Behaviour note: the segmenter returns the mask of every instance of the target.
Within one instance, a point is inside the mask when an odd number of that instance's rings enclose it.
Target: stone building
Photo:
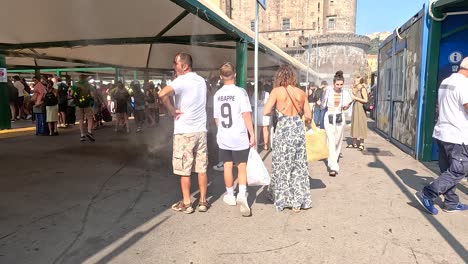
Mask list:
[[[330,79],[334,72],[341,69],[348,75],[367,72],[366,51],[369,47],[369,37],[356,35],[356,14],[357,0],[278,0],[276,1],[267,1],[267,11],[260,8],[259,17],[259,32],[261,36],[269,40],[289,54],[300,60],[322,75],[324,79]],[[232,19],[254,30],[255,8],[255,1],[245,0],[219,0],[220,8]]]

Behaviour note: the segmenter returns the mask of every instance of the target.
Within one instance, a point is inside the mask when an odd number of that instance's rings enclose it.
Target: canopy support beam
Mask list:
[[[137,44],[152,44],[156,43],[169,44],[174,44],[204,42],[208,43],[215,42],[233,41],[235,39],[226,34],[205,34],[203,35],[191,35],[169,36],[143,37],[129,38],[92,39],[66,41],[43,42],[16,44],[0,43],[0,50],[35,49],[43,49],[47,48],[60,47],[64,48],[69,47],[83,46],[114,45]]]
[[[0,82],[0,130],[5,129],[10,129],[11,127],[10,112],[9,104],[8,87],[6,82]],[[4,56],[0,54],[0,68],[5,68],[7,67],[6,62],[6,60]],[[15,118],[17,117],[13,117],[11,118]]]
[[[428,54],[427,58],[426,83],[424,94],[423,116],[422,127],[421,133],[422,132],[420,160],[423,161],[432,161],[432,155],[433,141],[432,134],[434,125],[435,109],[437,94],[437,81],[438,77],[436,73],[438,72],[440,46],[442,27],[442,23],[434,20],[430,20],[429,33]]]
[[[236,82],[237,86],[241,87],[246,88],[247,70],[247,43],[241,40],[236,43]]]
[[[163,35],[179,22],[189,14],[190,13],[186,10],[185,10],[172,21],[163,29],[155,36],[155,38],[163,36]],[[147,68],[148,68],[152,50],[152,46],[154,45],[150,45],[147,58],[146,67]]]

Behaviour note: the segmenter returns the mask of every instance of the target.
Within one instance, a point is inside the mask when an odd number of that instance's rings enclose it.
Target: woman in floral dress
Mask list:
[[[291,208],[294,212],[298,212],[302,209],[306,209],[311,207],[310,187],[305,145],[304,124],[300,116],[304,114],[306,122],[310,122],[311,118],[311,112],[305,92],[295,86],[296,82],[296,76],[294,70],[288,65],[284,65],[279,68],[275,75],[275,84],[276,88],[273,89],[267,102],[264,107],[263,114],[270,115],[275,111],[278,116],[278,121],[272,147],[272,168],[271,183],[269,187],[269,192],[277,210],[281,211],[285,208]],[[277,110],[273,110],[274,106]]]

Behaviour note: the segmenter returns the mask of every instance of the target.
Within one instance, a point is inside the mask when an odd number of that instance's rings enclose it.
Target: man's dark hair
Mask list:
[[[179,57],[179,61],[184,64],[188,65],[188,67],[192,69],[192,59],[191,55],[187,53],[182,52],[177,54],[176,54],[175,58]]]
[[[324,81],[321,82],[321,85],[327,86],[328,84],[328,82],[324,80]]]
[[[13,76],[13,80],[16,81],[20,81],[20,77],[17,75],[15,76]]]

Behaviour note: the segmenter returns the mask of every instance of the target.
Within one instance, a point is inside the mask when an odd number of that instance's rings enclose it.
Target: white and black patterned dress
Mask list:
[[[273,142],[272,151],[272,170],[271,183],[269,187],[269,192],[277,210],[281,211],[285,208],[297,208],[306,209],[311,207],[310,187],[305,145],[305,138],[303,122],[299,116],[286,116],[277,111],[278,121],[276,131]]]

